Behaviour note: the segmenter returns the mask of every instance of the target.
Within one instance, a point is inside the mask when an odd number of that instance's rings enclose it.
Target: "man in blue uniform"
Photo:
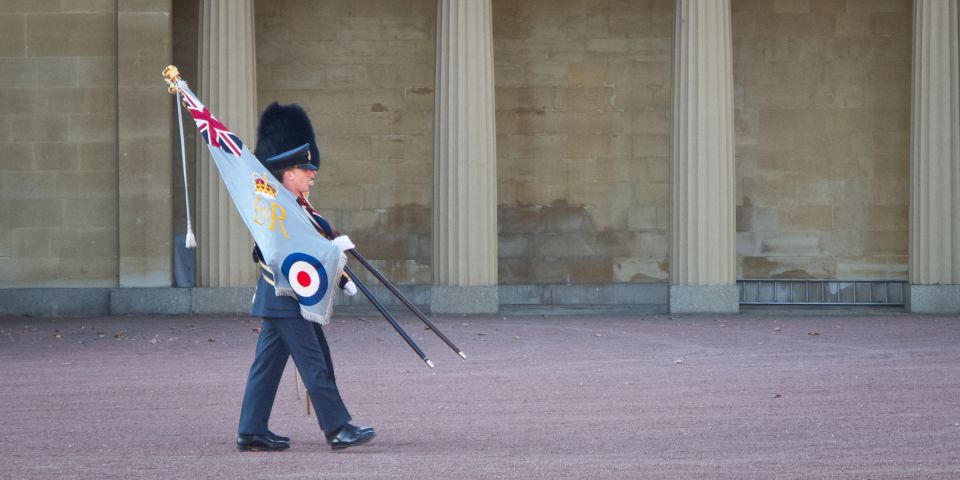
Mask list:
[[[269,418],[282,374],[288,359],[291,355],[300,372],[315,409],[318,421],[328,443],[336,450],[366,443],[375,436],[374,428],[354,426],[337,388],[329,348],[320,325],[306,320],[301,316],[298,302],[293,297],[275,295],[272,272],[262,261],[257,248],[253,254],[262,267],[253,304],[252,315],[263,318],[255,359],[250,369],[241,410],[237,441],[237,449],[268,451],[289,449],[289,438],[277,435],[268,429]],[[287,118],[301,116],[300,123],[305,120],[311,142],[289,151],[268,158],[262,162],[286,188],[303,200],[313,184],[319,162],[319,156],[314,156],[313,132],[305,113],[298,107],[273,104],[264,113],[258,133],[262,133],[264,120],[277,109],[286,109]],[[354,248],[348,237],[342,236],[333,240],[343,251]],[[349,293],[356,293],[356,287],[349,281],[340,284]],[[258,134],[258,144],[264,140]]]

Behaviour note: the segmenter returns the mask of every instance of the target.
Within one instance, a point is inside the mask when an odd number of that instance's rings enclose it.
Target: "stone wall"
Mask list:
[[[432,145],[436,5],[434,0],[282,1],[263,0],[256,3],[256,44],[259,111],[273,101],[302,104],[312,119],[321,155],[321,167],[310,200],[337,229],[349,234],[365,255],[396,283],[432,283],[431,261]]]
[[[494,0],[493,8],[497,106],[500,283],[510,284],[665,282],[669,277],[669,133],[673,0]],[[169,261],[171,231],[184,231],[179,157],[164,147],[165,126],[154,125],[172,103],[152,95],[150,75],[168,62],[150,49],[163,50],[171,0],[128,2],[118,14],[116,0],[0,2],[0,288],[158,286],[170,283],[163,266]],[[739,278],[906,278],[911,27],[911,0],[732,0],[736,91]],[[430,284],[435,0],[281,0],[256,3],[258,108],[273,101],[302,103],[314,120],[323,159],[313,199],[321,210],[397,283]],[[196,65],[196,14],[192,0],[173,1],[173,40],[177,63]],[[123,214],[117,204],[137,201],[151,207]],[[119,43],[117,30],[133,39]],[[197,73],[183,68],[188,82]]]
[[[117,59],[117,5],[115,1],[85,2],[37,0],[28,2],[0,2],[0,220],[0,288],[65,286],[110,287],[118,284]]]
[[[120,2],[116,22],[118,35],[116,51],[118,61],[117,84],[118,99],[116,112],[103,112],[116,117],[118,144],[118,223],[119,287],[169,287],[172,283],[171,269],[173,232],[171,164],[173,141],[169,125],[175,106],[174,97],[166,91],[160,71],[171,62],[171,0],[143,0],[136,2]]]
[[[531,1],[493,0],[498,154],[499,279],[501,283],[571,283],[662,282],[668,279],[669,194],[668,190],[673,18],[672,0],[616,1],[591,1],[577,0]]]
[[[912,2],[908,0],[733,0],[734,71],[736,92],[738,202],[737,227],[740,278],[907,279]]]

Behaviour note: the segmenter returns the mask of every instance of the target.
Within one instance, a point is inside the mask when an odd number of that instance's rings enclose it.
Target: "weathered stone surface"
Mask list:
[[[5,285],[4,279],[6,275],[0,275],[0,286],[5,287],[0,290],[0,314],[7,315],[56,316],[75,316],[108,315],[110,311],[110,288],[45,288],[41,289],[19,288],[15,285]]]
[[[908,310],[914,313],[957,314],[960,310],[960,285],[915,285],[910,285],[907,307]]]
[[[77,82],[79,86],[88,87],[97,87],[97,86],[109,88],[116,85],[117,75],[117,61],[115,56],[111,56],[106,52],[101,52],[100,54],[92,56],[82,56],[74,57],[77,69]]]
[[[498,178],[500,230],[515,245],[518,235],[528,234],[534,246],[534,258],[526,262],[519,258],[501,259],[501,276],[516,281],[518,274],[529,274],[534,282],[569,281],[577,283],[605,277],[606,281],[632,281],[633,275],[614,277],[614,257],[642,256],[648,269],[657,270],[667,253],[644,252],[644,244],[630,239],[624,232],[666,230],[668,221],[658,213],[668,211],[667,189],[648,188],[646,182],[666,182],[666,169],[653,166],[667,161],[636,157],[667,154],[669,97],[656,93],[669,88],[670,69],[669,60],[673,17],[670,2],[618,3],[616,8],[598,5],[582,18],[569,13],[585,7],[581,2],[562,1],[549,7],[564,16],[499,14],[510,11],[505,2],[494,2],[498,125]],[[594,262],[576,258],[585,252],[598,258]],[[540,236],[536,232],[551,232],[551,236]],[[524,3],[517,10],[533,8]],[[657,253],[664,258],[650,260]]]
[[[157,288],[117,288],[110,291],[110,313],[116,315],[143,314],[163,314],[170,315],[191,313],[191,289]]]
[[[828,279],[837,278],[837,260],[832,257],[804,257],[800,256],[789,257],[741,256],[741,270],[738,274],[738,278],[751,279],[781,278],[786,279],[794,278],[801,279]]]
[[[116,46],[116,13],[98,13],[40,14],[26,15],[26,32],[27,52],[28,56],[80,56],[103,55],[114,50]]]
[[[68,2],[61,2],[60,11],[64,13],[83,13],[106,12],[111,13],[116,11],[118,6],[116,1],[110,0],[72,0]],[[127,2],[123,2],[121,8],[131,8],[135,5],[145,3],[138,0]],[[169,4],[169,0],[160,0],[152,2],[155,4]]]
[[[624,283],[651,282],[665,282],[669,280],[669,273],[668,265],[664,262],[658,263],[654,260],[643,258],[620,257],[613,259],[613,269],[614,281]]]
[[[0,56],[9,57],[23,56],[25,54],[26,46],[24,31],[25,31],[25,15],[0,15]]]
[[[635,2],[510,2],[494,2],[501,282],[534,283],[610,276],[612,282],[664,281],[669,263],[667,254],[670,90],[673,2],[666,0]],[[905,275],[909,161],[910,2],[906,0],[733,0],[736,97],[738,197],[752,199],[738,208],[737,224],[741,274],[804,278],[881,274],[900,278]],[[300,0],[257,4],[259,107],[275,100],[302,103],[312,115],[324,157],[314,201],[333,218],[379,248],[377,236],[388,235],[383,258],[373,249],[364,252],[400,278],[422,281],[430,263],[429,209],[431,196],[435,5],[429,0],[353,4],[340,0],[316,4]],[[156,32],[169,2],[11,0],[0,7],[0,143],[2,218],[14,223],[5,248],[43,249],[42,244],[27,247],[28,230],[44,228],[40,218],[61,221],[66,228],[116,229],[118,164],[118,124],[103,112],[119,108],[130,120],[126,133],[147,137],[158,118],[138,114],[164,102],[118,105],[117,13],[156,12],[126,25]],[[173,1],[177,64],[195,65],[196,6]],[[120,78],[154,83],[152,67],[134,60]],[[172,184],[175,229],[184,228],[181,180]],[[120,56],[135,57],[148,43],[122,42]],[[582,263],[583,251],[601,259],[596,264]],[[39,265],[41,271],[56,276],[54,267]],[[51,204],[32,208],[27,201]]]
[[[10,1],[0,6],[0,140],[3,144],[0,166],[0,216],[4,221],[3,248],[13,257],[4,262],[0,283],[5,287],[113,286],[116,282],[116,129],[115,120],[107,121],[102,115],[116,109],[116,1],[108,6],[94,2]],[[111,59],[97,64],[111,83],[92,85],[81,83],[80,64],[87,73],[90,59]],[[107,161],[83,162],[80,146],[88,141],[107,146]],[[86,134],[82,136],[80,123],[85,123]]]
[[[738,196],[752,200],[738,208],[738,254],[742,255],[742,274],[749,278],[783,277],[854,278],[901,278],[901,269],[887,262],[901,260],[907,235],[908,165],[909,102],[911,58],[911,2],[905,0],[844,2],[784,0],[763,4],[742,0],[733,0],[734,73],[737,86]]]
[[[498,286],[477,286],[473,287],[455,286],[443,286],[433,285],[431,292],[431,299],[430,304],[432,313],[495,313],[499,310],[498,291]]]
[[[670,313],[739,313],[739,294],[737,285],[670,285],[669,289],[670,301]]]

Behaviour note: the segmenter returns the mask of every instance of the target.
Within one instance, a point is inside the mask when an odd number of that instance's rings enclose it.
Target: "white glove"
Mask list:
[[[346,295],[350,296],[354,296],[358,291],[356,284],[351,280],[344,285],[343,290]]]
[[[339,248],[340,248],[341,252],[346,252],[347,250],[354,249],[355,245],[351,241],[347,235],[342,235],[333,239],[331,242]]]

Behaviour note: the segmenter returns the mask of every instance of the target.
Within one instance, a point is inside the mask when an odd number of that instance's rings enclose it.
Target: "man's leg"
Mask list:
[[[321,429],[328,435],[335,433],[350,421],[351,417],[343,402],[333,377],[326,341],[321,342],[313,327],[314,323],[300,318],[290,318],[275,321],[276,328],[290,352],[301,374],[314,406]]]
[[[242,405],[238,433],[252,435],[265,435],[268,431],[268,423],[280,381],[290,353],[275,325],[276,320],[264,319],[261,326],[255,359],[250,369]]]
[[[334,368],[330,351],[330,349],[327,342],[321,325],[311,321],[312,326],[325,357],[328,373],[328,377],[331,382],[335,382],[335,377]]]

